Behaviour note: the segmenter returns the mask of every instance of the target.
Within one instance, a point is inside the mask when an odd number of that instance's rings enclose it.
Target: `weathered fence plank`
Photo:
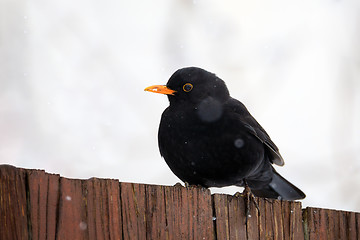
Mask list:
[[[246,239],[246,235],[245,214],[245,203],[243,198],[239,197],[235,197],[229,196],[227,195],[228,202],[227,203],[228,207],[229,223],[229,229],[230,239],[234,240],[245,239]]]
[[[259,213],[254,204],[249,205],[251,217],[245,222],[245,202],[243,197],[220,194],[211,195],[208,189],[193,187],[148,185],[131,183],[120,183],[116,180],[91,178],[87,180],[68,179],[38,170],[29,170],[16,168],[8,165],[0,165],[0,240],[25,239],[206,239],[305,239],[360,239],[360,213],[314,208],[301,209],[301,203],[297,202],[263,199],[256,199],[260,209]]]
[[[136,236],[140,239],[146,239],[146,223],[145,200],[145,185],[129,183],[121,183],[121,200],[122,214],[123,230],[123,235],[124,239],[131,239],[131,237]]]
[[[243,198],[221,194],[213,194],[214,214],[216,217],[216,237],[219,239],[303,239],[304,237],[302,222],[302,213],[301,204],[298,202],[294,202],[263,199],[257,199],[259,207],[261,212],[259,214],[254,204],[250,206],[251,215],[248,219],[247,225],[245,222],[245,203]]]
[[[28,185],[28,192],[29,208],[27,209],[30,217],[31,227],[31,235],[33,239],[46,239],[46,237],[50,239],[55,239],[56,234],[57,218],[57,209],[59,197],[59,182],[60,176],[58,175],[48,174],[43,171],[31,171],[27,173]]]
[[[173,187],[165,187],[165,198],[166,212],[165,216],[167,224],[168,239],[212,239],[213,237],[212,209],[210,192],[208,189],[200,188],[185,188],[177,185]]]
[[[26,188],[27,184],[27,179],[26,170],[21,169],[17,169],[11,166],[7,165],[1,165],[0,168],[0,239],[28,239],[30,235],[28,231],[31,227],[28,217],[27,210],[28,212],[27,202],[28,204],[27,192]]]
[[[360,222],[360,213],[340,211],[327,209],[313,208],[309,207],[303,210],[304,225],[305,237],[306,240],[311,239],[360,239],[360,230],[359,226]]]

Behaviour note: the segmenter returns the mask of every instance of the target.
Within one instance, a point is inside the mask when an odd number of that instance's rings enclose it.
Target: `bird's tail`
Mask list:
[[[288,200],[293,200],[302,199],[306,197],[306,195],[298,188],[284,178],[273,169],[274,176],[273,174],[272,180],[265,188],[257,189],[253,189],[251,190],[254,195],[258,197],[262,197],[279,199]]]

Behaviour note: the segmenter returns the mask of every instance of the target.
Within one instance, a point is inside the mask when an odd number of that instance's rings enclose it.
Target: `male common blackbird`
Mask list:
[[[183,181],[191,185],[200,185],[206,187],[221,187],[233,185],[240,186],[249,186],[254,196],[288,200],[292,200],[305,198],[305,194],[275,171],[271,164],[282,166],[284,162],[277,147],[266,132],[252,116],[241,102],[231,97],[225,83],[214,74],[197,67],[189,67],[177,70],[170,78],[166,85],[156,85],[148,87],[144,91],[167,94],[170,104],[162,114],[158,135],[158,141],[160,152],[173,173]]]

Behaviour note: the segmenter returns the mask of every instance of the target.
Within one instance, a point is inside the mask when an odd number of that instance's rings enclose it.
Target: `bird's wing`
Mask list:
[[[266,147],[269,150],[271,162],[277,165],[282,166],[284,165],[284,161],[281,155],[280,155],[278,147],[275,144],[271,139],[270,137],[262,127],[256,120],[248,111],[244,105],[239,101],[235,99],[231,99],[227,104],[227,106],[231,108],[231,111],[237,114],[240,119],[240,122],[244,125],[246,130],[253,135],[259,139]]]

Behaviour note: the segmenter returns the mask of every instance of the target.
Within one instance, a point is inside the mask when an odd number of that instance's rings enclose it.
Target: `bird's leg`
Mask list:
[[[240,197],[243,197],[243,194],[239,192],[237,192],[232,196],[234,197],[238,197],[236,198]]]
[[[187,189],[196,188],[207,189],[207,188],[201,185],[191,185],[187,182],[184,182],[184,187]],[[182,184],[179,182],[175,184],[174,187],[182,187]]]
[[[192,186],[187,182],[184,182],[184,186],[187,190],[188,189]],[[173,186],[176,187],[183,187],[181,183],[179,182],[178,182]]]
[[[176,187],[182,187],[182,184],[179,182],[178,182],[173,186]]]
[[[251,200],[253,201],[259,213],[260,213],[260,210],[257,202],[255,198],[255,197],[251,191],[251,190],[246,181],[245,179],[244,181],[245,187],[243,193],[241,194],[245,197],[246,197],[245,203],[246,213],[246,220],[245,224],[247,224],[248,218],[252,217],[251,216],[250,211]]]

